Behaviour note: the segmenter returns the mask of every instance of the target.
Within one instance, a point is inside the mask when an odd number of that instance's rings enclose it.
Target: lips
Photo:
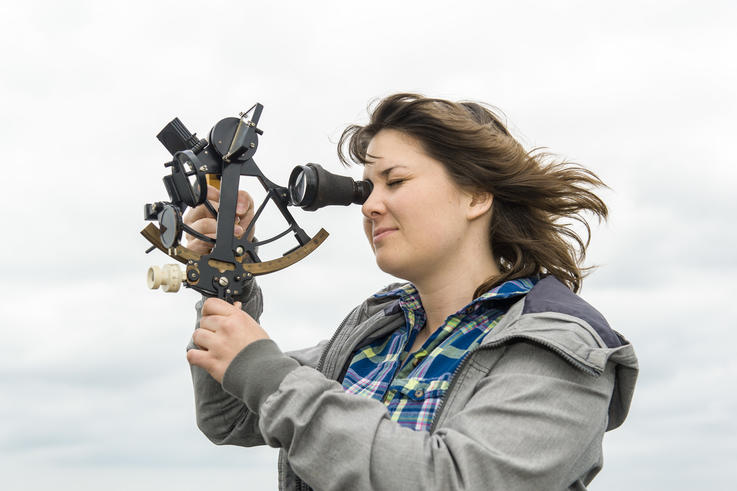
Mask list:
[[[373,230],[373,242],[375,243],[381,240],[393,232],[397,230],[397,228],[385,227],[381,227]]]

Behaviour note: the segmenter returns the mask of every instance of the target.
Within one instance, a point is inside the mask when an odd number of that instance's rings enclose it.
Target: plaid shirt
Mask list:
[[[404,327],[398,329],[386,337],[356,351],[341,385],[346,392],[382,400],[387,407],[391,419],[403,426],[418,431],[429,430],[435,413],[449,384],[451,377],[466,355],[478,345],[499,320],[516,298],[527,293],[537,283],[537,278],[525,278],[505,282],[482,295],[454,314],[450,315],[440,329],[435,331],[417,352],[409,353],[417,334],[425,326],[426,318],[416,286],[409,284],[392,291],[374,295],[378,298],[398,296],[397,309],[402,309],[406,321]]]

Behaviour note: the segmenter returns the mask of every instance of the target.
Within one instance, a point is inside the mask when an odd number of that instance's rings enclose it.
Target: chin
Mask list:
[[[376,263],[380,270],[397,278],[411,282],[412,275],[410,270],[407,266],[407,264],[400,261],[394,260],[381,256],[381,254],[376,254]]]

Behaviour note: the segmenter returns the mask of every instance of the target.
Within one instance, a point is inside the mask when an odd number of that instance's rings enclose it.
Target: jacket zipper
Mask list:
[[[319,360],[317,364],[316,369],[322,373],[322,369],[328,353],[330,349],[334,343],[336,339],[343,330],[346,324],[349,319],[356,311],[354,308],[344,319],[336,330],[326,346],[323,351]]]
[[[447,397],[455,387],[458,375],[465,365],[470,356],[479,351],[492,349],[496,348],[513,340],[524,340],[533,342],[550,350],[562,357],[576,368],[590,375],[596,376],[600,375],[596,370],[587,366],[576,360],[567,353],[555,346],[539,339],[524,335],[512,335],[477,347],[465,354],[451,376],[448,388],[443,395],[433,416],[429,430],[430,434],[434,432],[437,421],[444,408]]]
[[[344,319],[336,330],[324,349],[316,366],[317,371],[322,372],[323,366],[326,360],[327,355],[338,336],[340,335],[351,316],[357,311],[354,308]],[[297,490],[304,491],[310,491],[311,489],[295,472],[296,484]]]

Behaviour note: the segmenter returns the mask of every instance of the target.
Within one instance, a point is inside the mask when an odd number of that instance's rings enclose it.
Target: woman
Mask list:
[[[581,218],[582,211],[606,218],[607,207],[590,189],[603,184],[593,173],[575,165],[545,162],[545,156],[526,153],[490,109],[475,103],[458,103],[401,93],[385,98],[373,109],[369,125],[348,127],[340,141],[341,161],[353,160],[364,165],[364,178],[373,182],[373,191],[362,207],[365,230],[380,269],[409,282],[391,285],[352,310],[330,341],[300,352],[283,354],[256,321],[261,311],[261,294],[255,283],[236,306],[216,299],[205,300],[192,341],[202,349],[189,349],[187,359],[192,364],[199,427],[216,444],[280,446],[280,488],[285,489],[524,489],[537,490],[584,489],[601,467],[603,432],[621,425],[629,408],[638,364],[631,345],[610,328],[602,316],[576,295],[583,277],[580,265],[587,244],[564,221]],[[214,221],[200,208],[187,218],[200,232],[214,233]],[[253,207],[245,192],[239,199],[239,214],[247,224]],[[205,249],[205,244],[192,241],[189,246]]]

